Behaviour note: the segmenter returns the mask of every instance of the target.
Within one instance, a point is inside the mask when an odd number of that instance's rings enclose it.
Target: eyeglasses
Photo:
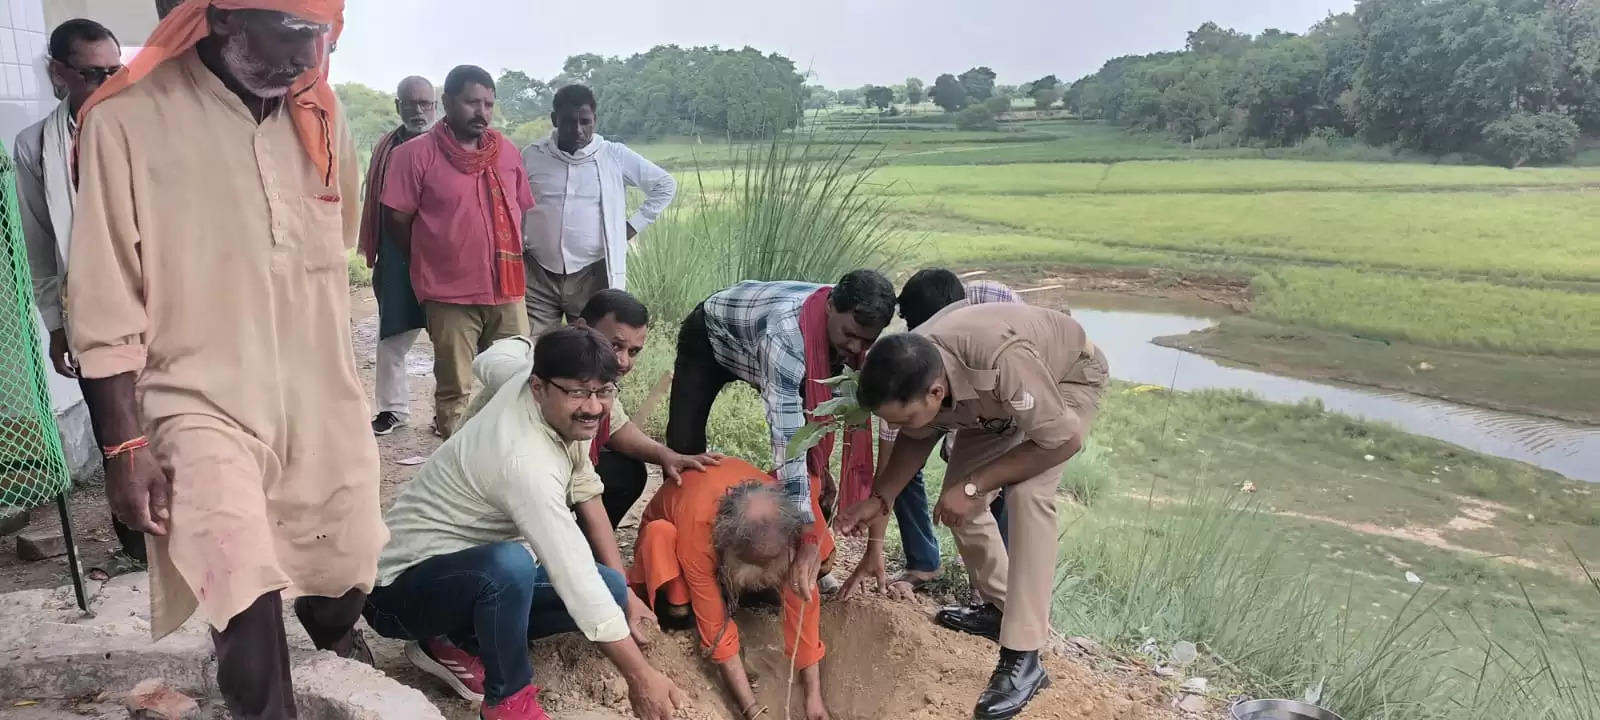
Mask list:
[[[580,388],[568,388],[546,378],[545,382],[566,394],[568,398],[578,401],[585,401],[592,397],[602,400],[613,400],[619,394],[620,388],[615,384],[609,384],[598,389]]]
[[[121,65],[100,67],[81,68],[57,61],[66,69],[78,75],[86,84],[97,85],[102,84],[109,78],[122,70],[125,66]]]
[[[434,109],[437,103],[431,100],[417,101],[407,102],[409,101],[398,101],[401,108],[412,108],[419,111],[428,111]]]

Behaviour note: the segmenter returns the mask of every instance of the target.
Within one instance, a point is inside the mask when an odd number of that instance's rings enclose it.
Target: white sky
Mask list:
[[[627,56],[659,44],[745,46],[786,55],[828,87],[856,87],[866,83],[894,85],[913,75],[930,84],[938,74],[986,64],[998,72],[1000,84],[1019,84],[1053,72],[1067,82],[1092,72],[1110,57],[1182,48],[1185,32],[1208,20],[1252,34],[1270,27],[1301,33],[1331,12],[1350,11],[1355,0],[808,0],[802,3],[767,0],[611,0],[557,3],[527,0],[347,0],[345,33],[331,71],[335,82],[356,81],[390,91],[404,75],[418,74],[439,79],[455,64],[477,64],[496,74],[504,68],[519,69],[546,81],[559,72],[565,57],[586,52]]]

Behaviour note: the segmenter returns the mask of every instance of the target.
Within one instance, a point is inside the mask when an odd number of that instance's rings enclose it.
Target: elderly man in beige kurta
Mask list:
[[[308,153],[283,100],[250,107],[191,49],[162,64],[88,113],[80,141],[80,186],[68,286],[71,341],[87,379],[135,376],[138,425],[172,489],[164,536],[149,536],[153,631],[158,638],[178,628],[197,608],[214,629],[219,659],[219,684],[235,717],[294,717],[279,594],[300,598],[294,608],[317,646],[357,657],[366,649],[352,628],[375,578],[377,554],[387,539],[379,508],[377,454],[352,353],[346,256],[359,221],[357,165],[348,129],[339,115],[329,129],[338,173],[322,174]]]

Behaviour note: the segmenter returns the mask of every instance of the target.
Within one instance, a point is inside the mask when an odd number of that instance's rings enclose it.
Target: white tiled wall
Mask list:
[[[44,59],[47,48],[47,33],[42,0],[0,0],[0,140],[9,148],[18,132],[47,113],[54,103],[45,71]]]

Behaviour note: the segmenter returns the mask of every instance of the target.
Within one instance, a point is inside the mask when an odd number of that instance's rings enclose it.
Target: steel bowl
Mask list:
[[[1343,720],[1338,715],[1328,710],[1302,702],[1287,700],[1268,699],[1242,702],[1234,705],[1230,710],[1230,719],[1235,720]]]

